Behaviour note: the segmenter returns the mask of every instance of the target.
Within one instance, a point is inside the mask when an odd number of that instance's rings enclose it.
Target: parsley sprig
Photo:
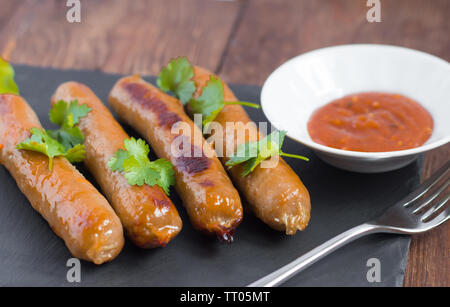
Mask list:
[[[161,70],[157,80],[157,84],[163,92],[172,92],[183,104],[187,104],[191,114],[202,114],[202,125],[206,126],[215,119],[222,109],[227,105],[232,105],[236,104],[256,108],[260,108],[259,104],[243,101],[224,101],[224,93],[223,82],[217,77],[211,76],[202,89],[200,96],[196,98],[192,97],[195,91],[195,84],[192,79],[194,75],[194,69],[186,57],[180,57],[170,61],[168,65]],[[246,176],[256,168],[261,162],[270,157],[277,155],[306,160],[309,161],[307,157],[285,153],[281,149],[283,144],[286,131],[276,131],[271,134],[256,142],[249,142],[239,145],[236,151],[225,164],[230,167],[246,162],[244,163],[243,168],[242,176]]]
[[[82,105],[79,105],[77,100],[74,100],[69,103],[65,101],[61,100],[54,104],[49,113],[50,121],[60,126],[60,128],[56,130],[47,130],[48,134],[62,144],[67,150],[77,145],[84,143],[84,137],[81,131],[77,125],[80,119],[88,114],[91,110],[86,104]]]
[[[231,105],[236,104],[256,108],[260,108],[259,104],[243,101],[224,102],[224,95],[223,84],[219,77],[211,76],[202,90],[202,94],[197,98],[192,98],[195,91],[195,84],[192,79],[194,75],[194,70],[192,66],[189,62],[186,57],[180,57],[170,61],[168,65],[161,70],[157,82],[160,89],[166,92],[170,91],[184,104],[188,104],[190,111],[194,114],[202,114],[202,124],[205,126],[212,122],[224,107],[226,105]]]
[[[274,132],[258,141],[245,143],[238,146],[236,151],[225,164],[231,168],[232,167],[245,162],[243,169],[242,176],[246,176],[256,168],[261,162],[270,157],[275,155],[290,157],[309,161],[309,159],[303,156],[285,153],[281,150],[287,131],[274,131]]]
[[[124,140],[124,146],[125,150],[121,149],[117,150],[112,158],[108,161],[108,165],[112,171],[124,172],[124,176],[130,185],[136,185],[141,186],[145,184],[152,186],[157,185],[161,187],[168,196],[170,186],[175,184],[174,173],[171,162],[164,159],[159,159],[154,161],[150,161],[148,156],[149,152],[149,147],[144,140],[131,137],[131,138]]]
[[[170,61],[166,67],[163,67],[158,77],[157,82],[158,87],[165,92],[170,92],[174,93],[177,98],[184,104],[188,103],[196,90],[195,85],[193,80],[194,72],[192,67],[186,57],[180,57]]]
[[[49,162],[49,169],[51,172],[53,163],[53,158],[58,156],[62,156],[68,159],[71,163],[84,161],[85,156],[85,151],[83,145],[78,145],[68,150],[60,143],[56,140],[51,137],[45,130],[37,128],[31,128],[30,131],[32,133],[31,137],[22,142],[17,145],[17,149],[22,150],[26,150],[38,152],[48,156]]]
[[[0,94],[14,94],[19,95],[19,90],[17,85],[14,80],[14,77],[15,73],[13,68],[8,61],[5,60],[0,57]]]
[[[242,101],[224,102],[224,93],[222,81],[218,77],[210,76],[210,79],[202,90],[202,94],[196,99],[192,98],[189,103],[192,113],[197,114],[202,114],[202,124],[205,126],[214,120],[216,117],[224,107],[226,105],[232,105],[236,104],[256,108],[261,108],[258,104]]]
[[[48,156],[49,160],[49,170],[52,170],[53,158],[58,156],[62,156],[68,159],[71,163],[82,162],[85,158],[84,136],[79,128],[75,125],[79,123],[80,118],[84,117],[91,109],[84,105],[79,105],[76,100],[69,103],[61,100],[53,106],[49,113],[50,121],[60,126],[60,129],[54,130],[46,130],[35,128],[30,129],[31,137],[18,144],[16,148],[20,150],[28,150],[38,152]]]

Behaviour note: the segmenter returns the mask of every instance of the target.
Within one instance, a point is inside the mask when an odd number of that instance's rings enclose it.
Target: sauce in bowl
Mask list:
[[[432,134],[434,124],[431,114],[417,102],[403,95],[395,94],[369,92],[346,96],[331,102],[315,111],[308,122],[308,132],[313,141],[320,144],[338,149],[365,152],[382,152],[402,150],[418,147],[424,144]]]

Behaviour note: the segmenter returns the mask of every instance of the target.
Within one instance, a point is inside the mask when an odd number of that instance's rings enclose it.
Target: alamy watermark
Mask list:
[[[379,0],[367,0],[367,4],[366,2],[367,7],[370,7],[366,15],[367,21],[370,23],[377,22],[381,22],[381,1]]]
[[[81,263],[79,259],[77,258],[71,258],[67,260],[66,266],[69,267],[69,268],[66,275],[66,278],[69,283],[80,283],[81,281]]]
[[[81,23],[81,0],[66,0],[66,6],[68,9],[66,14],[66,18],[69,23]],[[371,8],[367,11],[366,18],[369,23],[377,22],[377,23],[381,22],[381,0],[367,0],[366,6]]]
[[[81,21],[81,4],[80,0],[67,0],[66,2],[66,6],[68,9],[66,15],[66,20],[70,23],[80,23]]]
[[[371,258],[367,260],[366,266],[370,268],[367,272],[366,277],[367,281],[370,283],[377,283],[381,282],[381,263],[379,259],[377,258]]]

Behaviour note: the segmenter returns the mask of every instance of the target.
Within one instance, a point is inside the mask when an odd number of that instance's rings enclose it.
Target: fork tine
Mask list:
[[[428,221],[431,216],[432,216],[445,206],[448,201],[450,198],[450,192],[446,197],[431,208],[424,214],[425,216],[425,214],[427,215],[422,218],[422,221]],[[431,212],[428,214],[426,214],[428,212]],[[446,211],[448,210],[444,210],[444,212]],[[433,220],[435,219],[432,219],[429,221]]]
[[[432,201],[436,198],[449,186],[450,182],[450,180],[447,180],[445,184],[443,185],[435,192],[429,197],[419,206],[412,212],[415,214],[417,214],[427,207]]]
[[[432,229],[433,228],[437,227],[444,223],[448,220],[450,219],[450,207],[448,208],[447,208],[437,216],[430,220],[425,222],[425,225],[432,225]]]
[[[450,161],[449,161],[432,176],[421,185],[421,187],[401,201],[402,203],[404,202],[403,206],[405,207],[409,207],[412,203],[413,202],[422,196],[427,192],[429,191],[432,186],[433,186],[443,178],[447,174],[450,169]]]

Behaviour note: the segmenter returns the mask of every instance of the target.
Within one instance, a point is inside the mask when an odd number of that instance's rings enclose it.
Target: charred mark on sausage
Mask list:
[[[178,135],[184,140],[179,144],[178,149],[180,150],[181,156],[176,159],[176,165],[179,170],[186,173],[191,174],[199,173],[209,168],[211,164],[211,161],[204,153],[203,149],[191,143],[189,137],[182,135]],[[184,146],[188,146],[187,148]]]
[[[183,120],[174,112],[169,111],[165,103],[156,97],[156,95],[144,84],[133,82],[124,84],[124,89],[130,94],[132,99],[144,107],[157,114],[159,125],[170,129],[172,125]],[[185,142],[180,143],[180,150],[183,151],[183,155],[176,160],[176,165],[181,171],[189,174],[193,174],[201,172],[209,168],[211,162],[200,147],[193,145],[189,140]],[[187,153],[185,152],[184,143],[191,145]]]
[[[209,168],[210,163],[210,159],[205,156],[199,157],[183,157],[183,156],[176,159],[176,164],[180,171],[190,174],[191,174],[199,173]]]
[[[165,103],[156,97],[155,93],[152,92],[145,84],[137,83],[126,83],[124,87],[126,91],[130,93],[133,100],[137,102],[145,108],[146,108],[157,114],[159,125],[170,129],[174,123],[181,121],[181,118],[174,112],[169,111]]]
[[[222,242],[228,243],[229,244],[233,243],[234,237],[233,237],[236,230],[236,229],[242,221],[242,218],[240,218],[236,220],[231,227],[227,228],[222,226],[218,226],[220,230],[216,232],[218,239]]]

